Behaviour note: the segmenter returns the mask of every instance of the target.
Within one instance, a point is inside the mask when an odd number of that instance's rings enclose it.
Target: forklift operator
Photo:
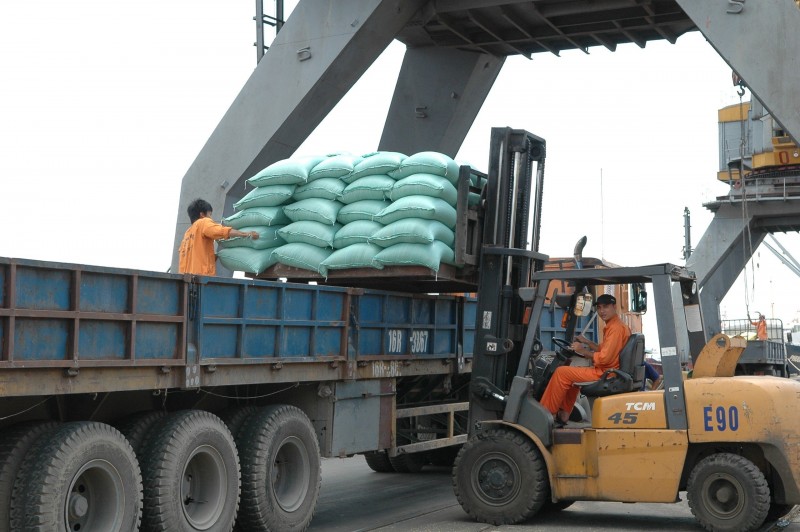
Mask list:
[[[580,356],[591,359],[594,365],[590,367],[561,366],[556,369],[539,403],[553,414],[557,425],[562,425],[567,422],[580,390],[573,383],[598,380],[606,369],[619,368],[619,354],[630,336],[630,329],[617,316],[615,296],[604,294],[597,298],[596,305],[598,316],[605,322],[602,344],[597,344],[579,335],[571,346],[572,350]]]

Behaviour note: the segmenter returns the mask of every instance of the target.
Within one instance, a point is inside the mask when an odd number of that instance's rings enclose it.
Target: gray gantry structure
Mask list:
[[[795,139],[800,135],[800,110],[796,96],[800,82],[800,10],[794,0],[468,0],[301,0],[183,178],[175,234],[175,250],[188,225],[185,208],[197,196],[209,200],[218,216],[231,214],[233,204],[245,194],[245,180],[271,163],[291,155],[395,38],[407,47],[378,149],[411,153],[430,149],[455,156],[508,56],[590,49],[599,45],[613,51],[619,44],[634,43],[643,48],[654,39],[673,43],[686,32],[700,30],[770,112]],[[716,282],[710,276],[721,269],[716,256],[698,276],[707,287]],[[177,254],[173,254],[172,269],[177,271]],[[700,255],[694,265],[701,266]]]

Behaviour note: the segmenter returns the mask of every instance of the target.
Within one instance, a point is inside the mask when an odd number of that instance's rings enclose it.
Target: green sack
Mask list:
[[[395,185],[395,181],[387,175],[369,175],[357,180],[346,186],[341,194],[340,202],[347,204],[365,200],[375,200],[384,201]]]
[[[380,223],[369,220],[355,220],[341,227],[334,237],[332,246],[336,249],[340,249],[356,243],[368,243],[374,233],[383,227]]]
[[[396,181],[388,197],[393,201],[397,200],[404,197],[414,195],[420,195],[434,197],[442,199],[452,206],[455,206],[457,197],[457,191],[455,186],[445,178],[437,175],[422,173],[414,174]]]
[[[441,263],[454,264],[454,251],[443,243],[435,240],[432,244],[410,244],[404,243],[398,244],[385,248],[374,257],[376,261],[386,266],[407,266],[412,265],[419,266],[423,266],[435,271],[439,271]]]
[[[314,271],[324,276],[327,276],[327,267],[321,264],[326,259],[330,256],[332,250],[322,248],[308,244],[300,243],[289,243],[274,249],[273,256],[279,263],[293,267]]]
[[[442,153],[426,151],[417,153],[406,158],[401,165],[399,169],[389,175],[397,180],[419,173],[427,173],[441,176],[447,178],[454,186],[457,182],[459,173],[459,166],[453,159]]]
[[[255,188],[237,202],[233,204],[234,209],[238,211],[245,208],[256,207],[269,207],[281,205],[291,199],[297,185],[270,185]]]
[[[439,221],[451,229],[455,228],[456,216],[456,211],[454,207],[448,204],[444,200],[427,196],[407,196],[391,203],[391,204],[373,218],[384,225],[387,225],[398,220],[406,218],[419,218]]]
[[[387,174],[398,170],[407,156],[404,154],[396,152],[381,151],[363,155],[363,159],[356,164],[351,174],[342,178],[348,183],[350,183],[365,176],[383,174]]]
[[[244,227],[255,226],[260,226],[283,225],[290,222],[289,218],[284,213],[283,207],[278,206],[274,207],[257,207],[244,209],[222,220],[223,224],[240,230]]]
[[[270,248],[258,250],[246,247],[235,247],[233,248],[222,249],[217,252],[217,256],[223,266],[233,271],[241,271],[257,275],[276,263],[277,261],[273,254],[274,248]]]
[[[259,235],[258,239],[254,240],[248,237],[234,237],[217,241],[218,250],[239,247],[246,247],[259,250],[277,247],[286,243],[278,234],[278,230],[283,226],[253,226],[240,228],[240,230],[246,232],[256,231]]]
[[[362,200],[343,206],[338,214],[337,219],[341,224],[347,224],[357,220],[373,220],[374,216],[386,208],[389,203],[385,201],[371,200]]]
[[[337,200],[344,190],[346,186],[344,182],[337,178],[322,178],[307,183],[298,187],[294,192],[294,200],[297,201],[312,198],[317,198],[329,200]]]
[[[246,181],[251,185],[257,187],[271,185],[290,184],[295,184],[305,183],[308,178],[308,172],[324,159],[324,157],[315,156],[311,157],[302,157],[278,161],[268,166]]]
[[[413,218],[401,219],[384,226],[373,234],[369,241],[383,247],[388,247],[399,243],[430,244],[436,241],[440,241],[452,248],[455,241],[455,236],[453,231],[439,221]]]
[[[336,224],[330,225],[314,221],[298,221],[285,226],[278,231],[279,236],[288,243],[303,243],[325,248],[329,248],[333,247],[334,238],[337,232],[342,228],[342,224]]]
[[[332,225],[336,222],[338,212],[344,206],[340,202],[327,200],[318,198],[308,198],[284,206],[283,208],[287,217],[294,222],[301,221],[315,221]]]
[[[366,243],[356,243],[334,251],[322,264],[330,270],[338,269],[359,268],[363,268],[367,267],[371,268],[382,269],[383,265],[374,260],[375,256],[381,251],[381,248],[375,245]]]
[[[327,158],[317,164],[314,168],[309,171],[308,180],[311,181],[322,178],[340,178],[351,174],[356,164],[361,161],[361,157],[350,154],[339,154]]]

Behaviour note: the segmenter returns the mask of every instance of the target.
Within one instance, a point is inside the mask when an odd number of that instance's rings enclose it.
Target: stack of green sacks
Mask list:
[[[373,218],[384,226],[373,235],[370,242],[383,248],[375,257],[375,261],[383,265],[414,265],[423,266],[438,272],[442,263],[454,265],[454,254],[457,188],[459,167],[449,156],[435,152],[421,152],[406,158],[398,169],[390,174],[395,182],[388,196],[392,203]]]
[[[245,230],[258,230],[265,240],[231,239],[220,242],[218,255],[226,268],[257,274],[276,263],[314,271],[326,277],[329,270],[370,267],[379,269],[389,265],[419,265],[438,272],[441,263],[454,264],[454,252],[458,166],[449,156],[434,152],[423,152],[410,156],[394,152],[376,152],[361,156],[342,154],[325,157],[288,159],[269,166],[247,181],[256,188],[234,205],[237,214],[224,219],[223,223]]]
[[[219,242],[217,255],[222,265],[231,270],[252,273],[257,275],[277,262],[272,252],[286,243],[278,232],[290,222],[282,206],[291,201],[299,183],[307,181],[308,171],[321,161],[321,157],[278,161],[247,180],[255,188],[234,205],[235,214],[223,219],[223,224],[244,231],[259,231],[259,239],[239,238],[226,239]]]

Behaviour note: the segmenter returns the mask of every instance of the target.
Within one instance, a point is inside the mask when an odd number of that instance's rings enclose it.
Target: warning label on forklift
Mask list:
[[[483,312],[482,321],[482,329],[489,329],[491,328],[492,318],[492,312],[490,311],[485,311]]]

